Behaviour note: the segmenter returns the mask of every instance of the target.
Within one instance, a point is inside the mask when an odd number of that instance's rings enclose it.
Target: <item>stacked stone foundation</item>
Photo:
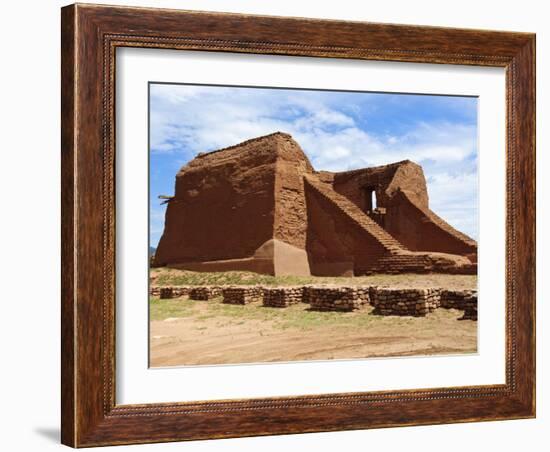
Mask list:
[[[221,288],[212,286],[165,286],[167,287],[159,286],[151,286],[149,291],[151,296],[156,296],[162,299],[167,299],[183,297],[187,296],[191,299],[196,300],[207,300],[221,295]]]
[[[303,301],[305,287],[301,286],[302,287],[268,287],[263,289],[263,305],[271,307],[286,307]]]
[[[262,300],[263,296],[263,291],[261,287],[255,286],[233,286],[227,287],[222,289],[223,299],[223,303],[241,305],[243,305]]]
[[[464,315],[458,320],[473,320],[478,321],[478,313],[477,294],[475,295],[471,295],[465,300],[464,305]]]
[[[327,311],[354,311],[362,308],[369,304],[369,288],[357,287],[313,287],[311,286],[306,288],[306,296],[305,298],[310,305],[312,310]]]
[[[264,306],[283,308],[299,303],[308,303],[311,310],[324,311],[355,311],[370,304],[374,307],[373,315],[424,316],[438,308],[463,310],[463,315],[459,320],[477,320],[477,290],[449,290],[437,288],[409,288],[405,289],[370,286],[307,286],[286,286],[272,287],[250,286],[230,286],[226,287],[212,286],[152,286],[149,294],[165,299],[187,296],[193,300],[208,300],[218,297],[223,297],[223,303],[242,305],[254,302],[263,302]]]
[[[466,305],[470,298],[474,296],[477,301],[477,290],[441,290],[440,296],[441,300],[441,307],[447,309],[452,309],[465,310]]]
[[[150,294],[153,296],[157,296],[162,299],[178,298],[179,297],[186,296],[190,293],[191,288],[187,286],[178,286],[160,287],[156,286],[150,288]]]
[[[415,289],[377,288],[372,291],[372,303],[374,307],[373,314],[382,315],[413,316],[425,316],[440,306],[440,290],[435,288]]]
[[[189,297],[191,300],[202,301],[206,301],[213,298],[220,297],[222,294],[222,288],[215,286],[198,286],[192,288],[189,292]]]
[[[159,295],[160,299],[167,299],[174,298],[174,294],[173,289],[172,287],[163,287],[159,289]]]
[[[478,303],[476,290],[462,290],[458,291],[446,290],[441,290],[441,308],[462,310],[464,313],[460,320],[477,320],[477,311]]]

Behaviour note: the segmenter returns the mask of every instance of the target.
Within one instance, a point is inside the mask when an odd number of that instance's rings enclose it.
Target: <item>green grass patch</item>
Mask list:
[[[150,320],[164,320],[168,318],[191,318],[198,329],[207,329],[205,323],[212,320],[217,320],[213,328],[222,328],[226,326],[243,324],[250,320],[258,321],[277,329],[314,330],[332,327],[351,328],[355,330],[377,325],[395,326],[400,325],[421,325],[423,330],[436,329],[445,318],[457,318],[457,313],[448,310],[440,309],[424,318],[373,315],[371,306],[356,312],[323,312],[310,310],[308,305],[301,303],[284,308],[265,307],[260,303],[253,303],[246,305],[239,305],[223,304],[220,298],[207,301],[198,301],[190,300],[186,297],[162,300],[152,296],[150,300]]]
[[[150,320],[164,320],[168,318],[175,318],[188,317],[194,315],[196,310],[192,303],[187,299],[182,298],[172,299],[165,299],[161,300],[156,297],[151,297],[149,303]]]

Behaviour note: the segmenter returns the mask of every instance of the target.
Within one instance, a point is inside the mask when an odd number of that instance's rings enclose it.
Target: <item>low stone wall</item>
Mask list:
[[[327,311],[351,311],[359,309],[363,307],[369,303],[369,287],[322,287],[310,286],[306,288],[306,296],[305,298],[310,305],[312,310]]]
[[[302,300],[303,303],[310,304],[310,293],[312,292],[311,289],[315,286],[309,285],[307,285],[303,287]]]
[[[222,296],[222,292],[223,288],[219,286],[150,286],[150,296],[156,296],[162,299],[176,298],[178,297],[187,296],[192,300],[203,301]]]
[[[189,298],[192,300],[201,301],[205,301],[214,298],[222,296],[222,288],[218,286],[198,286],[192,288],[189,292]]]
[[[437,308],[456,309],[465,312],[460,320],[477,320],[477,290],[450,290],[435,288],[408,289],[364,286],[307,286],[286,286],[272,287],[250,286],[230,286],[226,287],[212,286],[151,286],[150,291],[151,295],[166,299],[188,296],[193,300],[206,300],[223,296],[223,303],[242,305],[263,300],[263,305],[282,308],[301,302],[309,304],[312,310],[325,311],[354,311],[364,307],[370,303],[374,308],[373,315],[424,316]]]
[[[303,301],[303,298],[305,287],[301,286],[297,287],[267,287],[263,289],[263,303],[265,306],[276,307],[286,307]]]
[[[453,309],[464,310],[467,302],[474,295],[477,301],[477,290],[441,290],[440,296],[441,300],[441,307],[447,309]]]
[[[435,288],[415,289],[375,288],[372,292],[372,302],[374,309],[373,314],[384,315],[417,316],[424,316],[440,306],[440,290]]]
[[[458,320],[477,320],[477,290],[441,290],[441,307],[448,309],[456,309],[464,311],[463,316]]]
[[[464,315],[458,320],[473,320],[478,321],[478,307],[477,292],[465,297],[463,305],[464,307]]]
[[[165,299],[176,298],[188,295],[191,288],[187,286],[176,286],[160,287],[151,287],[150,292],[151,296],[157,296],[161,299]]]
[[[223,303],[232,304],[244,305],[253,302],[262,300],[263,292],[261,287],[255,286],[231,286],[223,288],[222,292],[223,296]]]

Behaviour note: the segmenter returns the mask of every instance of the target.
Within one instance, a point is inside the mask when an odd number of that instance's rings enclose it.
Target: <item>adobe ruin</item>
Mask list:
[[[381,166],[342,172],[316,171],[296,141],[289,134],[277,132],[212,152],[199,154],[179,171],[176,177],[174,196],[168,200],[164,230],[153,260],[153,265],[200,271],[217,271],[240,270],[275,275],[354,276],[374,273],[433,272],[476,274],[477,269],[477,242],[454,228],[430,210],[426,182],[421,166],[408,160]]]

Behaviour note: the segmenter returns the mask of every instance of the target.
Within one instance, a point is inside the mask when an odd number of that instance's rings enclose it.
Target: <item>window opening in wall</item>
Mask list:
[[[375,187],[365,187],[364,190],[365,207],[364,209],[366,213],[370,213],[371,212],[375,209],[377,208],[377,204],[376,193]]]

